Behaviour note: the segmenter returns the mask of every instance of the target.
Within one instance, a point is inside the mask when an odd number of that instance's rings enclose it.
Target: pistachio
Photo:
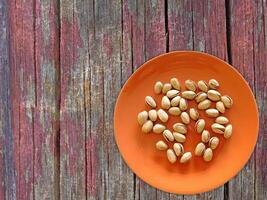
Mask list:
[[[158,134],[163,132],[166,128],[164,125],[160,124],[155,124],[153,127],[153,132]]]
[[[189,124],[190,122],[190,118],[187,112],[182,112],[181,115],[181,119],[184,124]]]
[[[225,111],[225,107],[222,101],[218,101],[217,103],[216,101],[216,108],[220,113],[224,113]]]
[[[221,134],[224,134],[225,128],[223,125],[216,123],[215,123],[211,125],[211,128],[213,132]]]
[[[206,112],[207,116],[210,117],[215,117],[219,116],[219,111],[215,109],[207,109]]]
[[[180,96],[178,96],[174,97],[171,101],[171,106],[175,107],[178,106],[181,98]]]
[[[154,109],[153,109],[149,111],[148,114],[150,120],[154,122],[155,121],[157,120],[157,111]]]
[[[197,133],[202,133],[203,129],[204,131],[205,125],[205,120],[204,119],[200,119],[196,122],[195,126]]]
[[[157,112],[159,119],[163,122],[167,122],[168,120],[168,115],[163,109],[159,109]]]
[[[211,79],[210,81],[209,79],[209,84],[210,88],[215,89],[217,89],[219,86],[219,84],[217,80],[213,79]]]
[[[182,144],[178,143],[174,143],[173,147],[174,153],[175,151],[176,156],[179,156],[183,154],[184,153],[184,149]]]
[[[167,96],[163,96],[161,102],[161,107],[164,109],[169,109],[170,107],[170,101],[168,97]]]
[[[198,111],[194,108],[190,108],[189,113],[189,114],[191,118],[192,119],[196,121],[197,119],[198,121],[199,115]]]
[[[156,148],[159,150],[165,150],[169,147],[168,146],[164,141],[161,140],[156,143]]]
[[[171,90],[172,87],[170,83],[166,83],[163,85],[162,92],[164,94],[165,94],[170,90]]]
[[[143,111],[139,113],[137,117],[137,120],[140,125],[142,125],[147,121],[148,117],[148,112],[147,111]]]
[[[180,111],[179,107],[171,107],[168,111],[171,115],[178,116],[181,114],[181,109]]]
[[[191,152],[187,152],[185,153],[184,153],[180,159],[180,163],[185,163],[189,161],[192,157],[192,156]]]
[[[232,129],[233,129],[231,124],[230,124],[226,126],[225,129],[224,134],[224,138],[228,139],[229,138],[231,137],[232,133]]]
[[[181,111],[185,111],[187,109],[188,105],[187,101],[183,98],[181,98],[179,102],[179,107]]]
[[[200,92],[196,94],[195,101],[198,103],[206,99],[207,98],[207,94],[203,92]]]
[[[178,90],[169,90],[166,95],[167,95],[168,98],[175,98],[173,97],[178,96],[179,92]]]
[[[205,92],[207,92],[209,88],[208,84],[203,80],[199,80],[201,81],[198,81],[198,85],[199,89]]]
[[[225,95],[221,97],[221,100],[226,108],[231,108],[233,104],[233,102],[232,98],[226,95]]]
[[[216,149],[219,144],[219,138],[217,137],[212,137],[211,139],[210,137],[209,144],[209,145],[212,150]]]
[[[204,153],[203,157],[204,161],[208,162],[212,160],[213,154],[212,149],[211,148],[207,148],[204,152]]]
[[[183,91],[182,93],[182,97],[189,100],[193,100],[195,98],[196,94],[194,91]]]
[[[197,87],[196,83],[194,81],[190,80],[186,80],[185,82],[185,86],[188,90],[195,91],[196,91]]]
[[[201,138],[202,142],[206,143],[209,142],[210,138],[210,134],[209,131],[205,130],[204,129],[201,135]]]
[[[209,99],[213,101],[219,101],[221,97],[221,95],[218,91],[214,90],[209,90],[207,93]]]
[[[177,159],[175,154],[173,150],[172,149],[168,149],[167,152],[167,157],[170,163],[175,163]]]
[[[195,155],[198,156],[202,156],[206,148],[204,143],[200,142],[201,143],[198,143],[195,149]]]
[[[177,132],[173,132],[174,139],[178,142],[182,143],[186,141],[186,139],[185,135],[182,134]]]
[[[211,105],[211,101],[207,99],[206,99],[202,101],[198,104],[198,109],[203,110],[208,109]]]
[[[163,86],[162,82],[158,81],[157,81],[154,86],[154,91],[156,94],[160,94],[162,90]]]
[[[175,123],[173,126],[173,130],[180,133],[185,134],[187,133],[187,129],[185,125],[181,123]]]
[[[150,120],[149,120],[145,122],[142,127],[142,132],[147,133],[148,133],[152,130],[153,126],[153,122]]]
[[[174,140],[174,136],[171,131],[170,131],[167,129],[163,131],[163,136],[165,140],[169,142],[173,142]]]
[[[176,78],[172,78],[171,77],[170,82],[173,88],[178,89],[176,90],[181,90],[181,85],[178,79]]]
[[[228,123],[229,122],[228,118],[227,118],[223,116],[220,116],[216,118],[215,121],[216,123],[221,124],[223,125]]]
[[[150,96],[146,96],[145,99],[146,104],[151,107],[154,108],[156,107],[156,103],[154,99]]]

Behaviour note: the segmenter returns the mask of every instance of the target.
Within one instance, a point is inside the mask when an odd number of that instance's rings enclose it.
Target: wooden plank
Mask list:
[[[60,199],[86,199],[86,127],[86,113],[84,89],[85,85],[84,83],[85,77],[84,72],[88,67],[89,57],[88,53],[87,28],[86,14],[82,12],[84,4],[82,1],[61,0],[60,3],[60,67],[61,65],[60,74],[61,81],[60,84],[61,91],[60,108]]]
[[[16,197],[19,199],[34,199],[34,190],[33,186],[34,178],[34,169],[33,165],[34,157],[33,151],[34,147],[34,128],[33,128],[35,101],[35,69],[34,46],[34,22],[33,11],[34,5],[33,1],[9,1],[9,12],[10,34],[10,61],[11,71],[12,111],[14,114],[12,118],[14,143],[14,152],[16,175]]]
[[[10,79],[11,77],[9,65],[9,40],[8,8],[7,1],[3,0],[0,0],[0,62],[0,106],[1,104],[0,112],[0,199],[16,199],[16,191],[15,172],[13,152],[13,131],[11,122],[12,118],[11,105],[11,98]]]
[[[241,3],[243,4],[239,4],[235,1],[231,1],[229,6],[230,10],[230,24],[231,36],[230,34],[231,45],[232,63],[234,67],[236,67],[248,82],[253,91],[255,91],[255,86],[254,55],[252,42],[254,37],[254,31],[253,22],[255,7],[255,2],[254,2],[248,0]],[[255,179],[254,175],[255,173],[255,158],[253,153],[249,161],[240,173],[233,179],[229,183],[229,199],[254,199],[255,193],[254,189]]]
[[[36,79],[35,83],[36,91],[36,107],[34,111],[34,190],[34,195],[36,199],[58,199],[59,197],[59,149],[58,145],[59,123],[59,100],[60,96],[59,61],[59,41],[58,16],[59,12],[56,0],[49,0],[41,1],[37,0],[35,4],[35,62],[36,66],[35,71]]]

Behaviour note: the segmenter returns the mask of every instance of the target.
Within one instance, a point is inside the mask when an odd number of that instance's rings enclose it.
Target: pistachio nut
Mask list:
[[[160,94],[162,92],[163,84],[162,82],[158,81],[157,81],[154,86],[154,91],[156,94]]]
[[[149,120],[145,122],[142,127],[142,132],[147,133],[148,133],[152,130],[153,126],[153,122],[150,120]]]
[[[164,125],[160,124],[155,124],[153,127],[153,132],[158,134],[163,132],[166,128]]]
[[[187,163],[192,157],[192,156],[191,152],[187,152],[183,154],[180,159],[180,163]]]
[[[180,96],[178,96],[174,97],[171,101],[171,106],[175,107],[178,106],[181,98]]]
[[[216,123],[221,124],[223,125],[228,123],[229,122],[228,118],[227,118],[223,116],[220,116],[216,118],[215,121]]]
[[[176,156],[179,156],[183,154],[184,153],[184,149],[182,144],[178,143],[174,143],[173,147],[174,153],[175,151]]]
[[[146,104],[152,108],[155,108],[156,107],[156,103],[154,99],[150,96],[146,96],[145,99]]]
[[[211,128],[213,132],[221,134],[224,134],[225,128],[223,125],[216,123],[215,123],[211,125]]]
[[[187,100],[186,100],[183,98],[181,98],[179,102],[179,107],[181,111],[185,111],[187,109],[188,105]]]
[[[225,129],[224,134],[224,138],[228,139],[229,138],[231,137],[232,133],[232,129],[233,129],[231,124],[230,124],[226,126]]]
[[[204,119],[200,119],[196,122],[195,126],[197,133],[202,133],[203,129],[204,131],[205,125],[205,120]]]
[[[190,122],[190,118],[187,112],[182,112],[180,117],[181,117],[182,122],[185,124],[189,124]]]
[[[161,140],[156,143],[156,148],[159,150],[165,150],[169,147],[168,146],[164,141]]]
[[[215,109],[211,108],[213,109],[208,109],[205,111],[207,116],[210,117],[215,117],[219,116],[219,111]]]
[[[157,111],[158,117],[162,122],[167,122],[168,120],[168,115],[163,109],[160,109]]]
[[[172,78],[171,77],[170,82],[173,88],[178,89],[176,90],[181,90],[181,85],[178,79],[176,78]]]
[[[187,129],[185,125],[181,123],[175,123],[173,126],[173,130],[180,133],[185,134],[187,133]]]
[[[163,85],[162,92],[164,94],[165,94],[170,90],[171,90],[172,87],[170,83],[166,83]]]
[[[165,140],[169,142],[173,142],[174,140],[174,136],[171,131],[170,131],[167,129],[163,131],[163,136]]]
[[[202,142],[206,143],[209,142],[210,138],[210,134],[209,131],[205,130],[204,129],[201,135],[201,138]]]
[[[198,88],[204,92],[207,92],[209,88],[208,84],[203,80],[199,80],[201,81],[198,81]]]
[[[157,120],[157,111],[154,109],[153,109],[149,111],[148,114],[150,120],[154,122],[155,121]]]
[[[209,82],[209,84],[210,88],[215,89],[216,89],[220,86],[219,85],[218,81],[214,79],[210,79]]]
[[[196,91],[197,87],[196,83],[194,81],[190,80],[186,80],[185,82],[185,86],[188,90],[195,91]]]
[[[210,137],[209,144],[209,145],[212,150],[216,149],[219,144],[219,138],[217,137],[212,137],[211,139]]]
[[[208,162],[212,160],[213,154],[213,152],[211,148],[207,148],[204,152],[204,153],[203,157],[204,161]]]
[[[202,156],[206,148],[204,143],[200,142],[201,143],[198,143],[195,149],[195,155],[198,156]]]
[[[140,125],[142,125],[147,121],[148,117],[148,112],[147,111],[143,111],[139,113],[137,117],[137,120]]]
[[[189,113],[189,114],[191,118],[192,119],[196,121],[197,119],[198,121],[199,115],[198,111],[194,108],[190,108]]]
[[[207,98],[207,94],[204,92],[200,92],[196,94],[195,100],[198,104],[199,103]]]
[[[218,91],[214,90],[209,90],[207,93],[209,99],[213,101],[219,101],[221,99],[221,95]]]
[[[225,95],[221,97],[221,100],[226,108],[231,108],[233,104],[233,102],[232,98],[226,95]]]
[[[198,109],[203,110],[208,109],[211,105],[211,101],[207,99],[206,99],[202,101],[198,104]]]
[[[216,108],[220,113],[224,113],[225,111],[225,107],[222,101],[218,101],[217,103],[216,101]]]
[[[178,96],[179,92],[180,91],[176,90],[172,89],[174,90],[169,90],[166,95],[167,95],[168,99],[169,97],[170,99],[176,97],[174,96]]]
[[[168,97],[167,96],[163,96],[161,102],[161,107],[164,109],[169,109],[170,107],[170,101]]]
[[[170,163],[175,163],[177,159],[175,154],[173,150],[172,149],[168,149],[167,152],[167,157]]]
[[[185,135],[182,134],[177,132],[173,132],[174,139],[178,142],[182,143],[186,141],[186,139]]]
[[[179,107],[171,107],[168,111],[171,115],[178,116],[181,114],[181,111]]]
[[[193,100],[195,98],[196,94],[194,91],[193,91],[187,90],[189,91],[183,91],[182,93],[182,97],[189,100]]]

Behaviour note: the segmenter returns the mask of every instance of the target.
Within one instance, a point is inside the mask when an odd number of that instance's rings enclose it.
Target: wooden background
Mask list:
[[[267,51],[267,0],[262,0],[94,0],[0,0],[0,199],[65,199],[152,199],[188,200],[207,199],[234,199],[263,200],[267,199]],[[113,118],[114,104],[122,86],[129,76],[145,61],[159,54],[173,50],[194,50],[206,52],[215,55],[231,64],[241,72],[248,82],[256,97],[260,114],[260,131],[256,148],[248,163],[238,175],[220,188],[206,193],[189,196],[176,195],[163,192],[151,187],[134,175],[121,158],[114,140]]]

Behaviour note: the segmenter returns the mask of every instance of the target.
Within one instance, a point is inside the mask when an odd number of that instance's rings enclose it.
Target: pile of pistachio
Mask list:
[[[200,116],[198,110],[204,110],[207,116],[211,118],[215,118],[214,122],[211,126],[212,131],[217,134],[222,134],[227,139],[231,137],[232,133],[232,126],[229,122],[228,118],[223,115],[227,109],[231,108],[233,104],[233,100],[227,95],[222,96],[218,90],[219,86],[218,80],[213,79],[209,80],[208,83],[203,80],[201,80],[196,83],[191,80],[185,80],[185,86],[186,90],[182,91],[181,85],[177,78],[172,78],[169,83],[164,83],[157,81],[154,86],[154,92],[159,95],[162,94],[164,95],[161,100],[160,108],[156,110],[157,106],[156,101],[150,96],[145,96],[145,102],[151,109],[148,111],[143,111],[139,113],[137,118],[138,122],[142,127],[142,132],[147,133],[152,131],[157,134],[162,134],[164,140],[161,140],[156,143],[156,148],[162,151],[166,151],[167,157],[171,163],[175,163],[180,156],[180,163],[185,163],[192,159],[192,152],[185,152],[183,144],[186,141],[187,127],[191,120],[195,121],[195,129],[197,133],[201,135],[201,141],[196,145],[194,154],[197,156],[202,156],[204,160],[208,162],[212,160],[213,152],[219,144],[219,138],[211,135],[209,131],[205,129],[206,123],[204,119],[200,119]],[[172,129],[174,130],[168,130],[164,124],[168,121],[169,115],[181,117],[181,122],[173,124]],[[188,108],[188,102],[188,101],[193,100],[197,103],[197,108]],[[212,102],[215,102],[215,108],[212,108]]]

